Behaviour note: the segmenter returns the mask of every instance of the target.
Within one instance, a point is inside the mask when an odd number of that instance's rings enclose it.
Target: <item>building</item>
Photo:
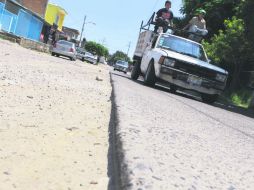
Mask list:
[[[41,40],[40,39],[41,31],[43,26],[44,20],[44,18],[39,15],[40,14],[35,13],[26,7],[25,7],[17,1],[13,0],[0,0],[0,30],[2,30],[5,32],[11,33],[15,35],[37,41]]]
[[[48,2],[48,0],[16,0],[18,3],[30,10],[37,14],[41,17],[44,18]]]
[[[61,32],[62,30],[63,25],[65,17],[67,14],[67,12],[61,7],[57,5],[50,3],[48,3],[45,15],[45,21],[52,26],[55,26],[57,30]]]
[[[78,36],[80,35],[79,31],[75,29],[63,26],[62,31],[67,40],[70,40],[68,41],[72,40],[76,40],[76,41],[78,40]]]

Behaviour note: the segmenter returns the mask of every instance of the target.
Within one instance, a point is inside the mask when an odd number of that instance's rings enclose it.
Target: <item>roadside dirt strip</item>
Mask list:
[[[156,89],[145,86],[140,81],[136,82],[132,81],[129,76],[123,75],[118,72],[112,72],[112,79],[115,98],[115,105],[118,122],[117,121],[118,158],[120,162],[121,180],[121,190],[205,190],[254,190],[254,119],[243,115],[234,113],[223,109],[194,100],[190,97],[172,94],[165,90],[158,88]]]
[[[67,59],[54,57],[22,48],[15,44],[6,41],[0,40],[0,152],[0,190],[7,190],[17,189],[22,190],[53,190],[103,190],[108,189],[110,174],[108,174],[109,134],[108,128],[110,120],[111,104],[111,87],[108,67],[103,65],[96,66],[78,61],[72,62]]]

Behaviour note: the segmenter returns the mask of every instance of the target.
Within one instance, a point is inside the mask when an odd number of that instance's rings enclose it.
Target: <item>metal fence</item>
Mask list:
[[[39,41],[41,32],[42,30],[43,22],[40,20],[35,16],[23,9],[19,7],[18,10],[18,14],[11,13],[11,12],[5,9],[5,4],[0,2],[0,29],[7,32],[15,34],[15,35],[34,40]]]

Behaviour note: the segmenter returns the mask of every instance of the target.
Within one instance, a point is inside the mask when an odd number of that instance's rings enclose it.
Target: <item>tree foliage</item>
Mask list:
[[[116,51],[111,57],[110,55],[109,62],[114,63],[118,60],[123,60],[129,62],[130,62],[130,58],[125,53],[121,51]]]
[[[109,53],[108,49],[104,46],[95,42],[91,41],[87,41],[89,42],[86,42],[85,47],[86,50],[90,52],[99,56],[101,56],[108,57]]]
[[[242,19],[238,19],[234,17],[230,20],[225,20],[224,22],[225,26],[225,30],[219,30],[219,34],[212,37],[211,42],[212,43],[204,42],[203,43],[208,55],[213,62],[219,64],[224,68],[230,73],[231,88],[234,89],[238,85],[239,79],[238,81],[239,75],[247,56],[246,53],[246,49],[247,45],[244,33],[244,23]]]
[[[239,10],[242,5],[242,3],[241,5],[242,0],[184,0],[183,2],[183,6],[181,10],[182,13],[185,14],[185,19],[184,17],[183,22],[186,24],[195,14],[196,10],[201,8],[205,10],[207,13],[206,17],[207,25],[209,32],[208,38],[212,37],[213,35],[218,33],[219,30],[224,29],[225,29],[224,25],[224,21],[228,19],[230,19],[234,16],[239,14]]]
[[[205,48],[209,57],[213,63],[219,65],[229,71],[230,76],[229,79],[229,87],[230,92],[237,91],[242,88],[245,88],[250,81],[249,71],[254,71],[254,24],[253,20],[254,16],[254,0],[183,0],[183,6],[181,11],[185,16],[176,22],[176,26],[180,28],[187,24],[190,19],[195,15],[195,11],[200,8],[204,9],[207,13],[205,17],[209,33],[203,42]]]

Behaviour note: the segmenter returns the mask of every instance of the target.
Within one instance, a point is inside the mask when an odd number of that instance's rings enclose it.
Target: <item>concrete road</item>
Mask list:
[[[118,147],[120,153],[122,189],[150,189],[157,190],[188,189],[192,190],[199,189],[204,190],[208,189],[243,190],[254,189],[254,116],[235,112],[233,108],[227,107],[219,104],[209,105],[201,102],[198,98],[184,94],[185,93],[172,94],[166,89],[160,87],[152,88],[143,85],[142,81],[134,82],[126,75],[116,72],[111,73],[114,91],[117,115],[118,119],[117,132],[119,142]]]

